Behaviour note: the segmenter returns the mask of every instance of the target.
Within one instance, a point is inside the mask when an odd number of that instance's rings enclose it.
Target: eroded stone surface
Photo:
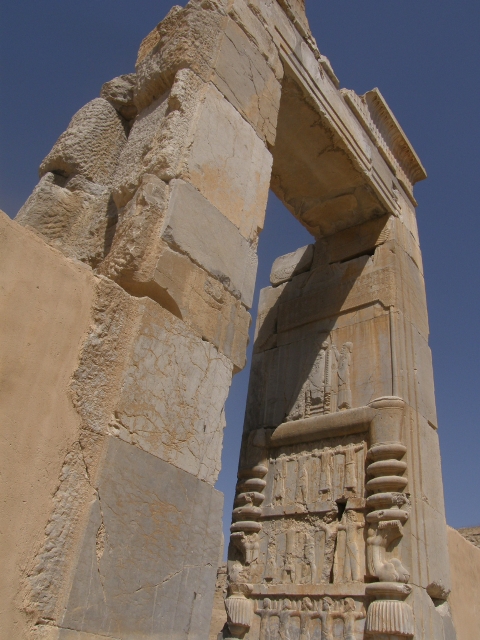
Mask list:
[[[45,244],[42,239],[0,212],[0,315],[2,328],[0,346],[2,354],[0,367],[2,523],[0,538],[2,573],[0,592],[3,604],[0,625],[0,638],[30,638],[31,620],[51,613],[69,563],[70,547],[63,546],[69,532],[76,527],[75,521],[65,521],[63,508],[67,503],[78,512],[74,498],[88,492],[78,455],[77,439],[79,420],[69,397],[69,383],[78,361],[78,353],[90,324],[90,307],[94,296],[92,272],[82,264],[69,261],[58,251]],[[50,537],[51,545],[40,560],[43,571],[35,557]],[[60,488],[67,481],[71,490],[70,496]],[[32,589],[39,606],[32,602]]]
[[[118,406],[114,410],[115,418],[108,431],[211,484],[215,482],[219,472],[223,432],[225,424],[224,407],[231,381],[232,363],[209,343],[195,336],[179,320],[150,301],[140,303],[141,318],[126,371]]]
[[[41,235],[51,244],[59,249],[69,257],[76,258],[94,267],[102,261],[109,249],[113,237],[114,225],[117,219],[117,212],[111,201],[110,192],[107,187],[91,182],[78,174],[68,179],[49,172],[45,174],[17,215],[16,219],[20,224],[30,227]]]
[[[128,121],[133,119],[137,114],[137,109],[134,103],[134,90],[136,78],[134,74],[127,74],[115,78],[103,85],[101,90],[100,97],[105,99]]]
[[[480,549],[480,527],[467,527],[458,529],[459,533],[467,540]]]
[[[114,107],[102,98],[97,98],[80,109],[72,119],[67,130],[60,137],[51,151],[43,161],[40,167],[40,176],[50,171],[67,177],[78,174],[94,182],[105,185],[109,183],[122,149],[126,142],[126,135],[122,121]]]
[[[147,638],[162,637],[188,637],[202,639],[208,635],[219,546],[221,542],[221,515],[224,496],[192,475],[116,438],[108,438],[105,461],[96,481],[96,497],[92,504],[66,609],[59,626],[74,630],[127,640],[135,636]]]
[[[257,256],[255,251],[234,225],[215,208],[191,185],[182,181],[173,181],[172,191],[166,223],[162,235],[163,239],[174,248],[185,254],[193,261],[219,280],[248,307],[252,305],[257,265]]]
[[[313,245],[309,245],[296,250],[295,252],[282,256],[276,259],[273,264],[270,276],[270,281],[273,287],[288,281],[294,276],[309,270],[313,260],[314,249]]]

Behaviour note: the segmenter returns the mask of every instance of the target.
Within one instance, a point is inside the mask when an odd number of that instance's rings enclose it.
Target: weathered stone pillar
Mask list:
[[[264,217],[270,182],[272,159],[269,149],[274,143],[283,69],[272,38],[244,2],[228,14],[230,3],[190,1],[185,8],[174,7],[162,23],[147,36],[140,47],[135,74],[119,77],[104,85],[100,96],[78,112],[42,164],[40,183],[18,215],[17,221],[38,233],[49,244],[93,269],[91,320],[68,391],[78,414],[77,432],[63,461],[58,460],[58,481],[45,534],[25,560],[27,568],[19,593],[31,634],[44,638],[207,638],[217,569],[222,546],[222,495],[213,488],[220,468],[225,402],[233,373],[244,367],[257,264],[256,247]],[[237,13],[242,11],[256,30],[256,41],[244,26]]]
[[[315,244],[278,259],[272,267],[271,286],[261,292],[229,553],[229,567],[233,575],[227,605],[244,584],[244,595],[254,603],[251,626],[230,626],[231,637],[265,640],[269,633],[292,637],[398,638],[432,639],[451,638],[452,627],[448,612],[449,569],[425,293],[415,213],[414,183],[427,175],[378,89],[359,97],[352,91],[338,89],[338,81],[327,61],[296,25],[299,36],[277,26],[279,50],[285,68],[272,171],[272,189],[316,239]]]

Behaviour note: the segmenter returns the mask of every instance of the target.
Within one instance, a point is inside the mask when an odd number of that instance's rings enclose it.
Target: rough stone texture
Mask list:
[[[110,281],[102,278],[97,288],[97,296],[93,312],[94,323],[85,343],[73,382],[74,402],[83,420],[83,427],[97,434],[113,434],[212,484],[216,481],[220,466],[221,446],[225,422],[223,406],[227,396],[232,374],[232,363],[212,345],[191,332],[183,322],[148,298],[133,299]]]
[[[270,180],[271,162],[271,155],[251,127],[216,89],[209,85],[197,124],[197,131],[186,164],[185,179],[192,183],[202,194],[208,200],[239,229],[241,234],[248,240],[255,243],[263,224]]]
[[[180,317],[199,335],[210,342],[233,363],[235,372],[244,368],[246,360],[246,349],[249,339],[250,315],[243,304],[228,291],[222,283],[211,277],[208,273],[191,262],[187,256],[178,253],[165,246],[160,255],[153,278],[154,283],[173,300],[178,309]],[[168,308],[169,302],[162,305]]]
[[[212,81],[232,105],[238,109],[246,119],[254,128],[258,135],[272,145],[275,143],[276,126],[280,101],[281,86],[277,78],[260,51],[249,42],[249,38],[235,22],[229,21],[226,27],[215,67],[215,72]]]
[[[248,307],[252,306],[257,266],[257,256],[255,251],[231,222],[227,219],[191,185],[182,181],[173,181],[172,191],[167,218],[162,237],[172,247],[185,254],[195,263],[202,267],[221,282]],[[215,229],[214,235],[211,229]]]
[[[227,584],[227,563],[219,565],[217,572],[217,577],[216,581],[212,615],[208,640],[218,640],[219,634],[221,634],[227,620],[224,602]]]
[[[142,174],[153,174],[165,181],[178,177],[190,182],[224,215],[236,226],[247,240],[255,242],[262,227],[268,192],[271,162],[271,155],[251,127],[212,85],[203,83],[190,70],[180,70],[176,75],[171,91],[164,93],[139,114],[132,128],[128,141],[120,158],[118,168],[114,177],[114,198],[118,207],[123,207],[133,195],[141,180]]]
[[[142,174],[157,173],[162,177],[161,165],[154,167],[157,171],[149,171],[148,164],[149,154],[155,146],[156,138],[161,134],[168,106],[168,94],[164,94],[152,103],[148,108],[141,112],[134,122],[128,141],[121,154],[116,172],[113,179],[114,186],[113,193],[114,200],[118,207],[123,207],[131,199],[142,179]]]
[[[480,582],[480,550],[466,540],[456,531],[448,527],[448,544],[450,559],[450,566],[452,577],[452,590],[449,601],[455,626],[457,640],[470,640],[476,637],[480,623],[480,600],[478,596],[478,586]]]
[[[468,527],[464,528],[458,529],[458,532],[467,540],[480,549],[480,527]]]
[[[109,277],[118,282],[127,289],[147,283],[152,279],[152,273],[158,261],[159,248],[161,231],[164,225],[165,215],[168,204],[169,189],[166,183],[156,176],[149,174],[144,174],[134,196],[120,212],[111,249],[107,257],[99,267],[98,272]]]
[[[59,249],[69,257],[76,258],[94,267],[102,261],[110,247],[117,218],[117,210],[112,204],[109,189],[77,175],[67,179],[53,173],[48,173],[43,176],[31,195],[17,214],[16,222],[29,227],[42,235],[48,243]]]
[[[180,318],[200,336],[207,339],[232,361],[237,370],[245,365],[245,355],[250,317],[242,303],[219,281],[202,268],[192,262],[189,257],[171,249],[161,237],[166,221],[169,190],[164,182],[155,176],[144,174],[141,184],[134,197],[124,209],[119,221],[110,253],[99,268],[99,272],[114,279],[124,288],[135,295],[146,295]],[[242,238],[238,238],[238,231],[233,227],[231,235],[237,238],[238,246],[245,244]],[[214,256],[207,256],[207,264],[214,264]],[[178,215],[190,215],[191,211],[179,210]],[[205,210],[205,204],[198,192],[196,196]],[[222,220],[223,228],[229,225],[228,220]],[[226,279],[224,274],[217,269],[218,275]]]
[[[106,100],[128,121],[132,120],[137,114],[137,109],[134,103],[134,90],[136,78],[135,74],[128,74],[119,76],[104,84],[101,90],[100,97]]]
[[[175,6],[167,16],[143,42],[140,48],[136,66],[137,83],[135,95],[136,104],[140,111],[170,88],[173,78],[178,70],[188,68],[205,81],[209,81],[220,44],[222,31],[228,18],[215,10],[203,9],[199,3],[190,3],[183,9]]]
[[[0,637],[14,639],[27,637],[28,622],[22,613],[22,579],[33,571],[32,560],[44,539],[44,532],[50,517],[52,500],[61,500],[58,490],[59,477],[69,470],[61,462],[72,457],[80,420],[71,403],[68,390],[70,378],[77,365],[78,352],[90,322],[90,308],[93,297],[93,276],[85,266],[71,263],[59,252],[49,247],[37,236],[13,222],[2,212],[0,216],[0,240],[2,248],[0,259],[0,310],[2,330],[0,339],[2,355],[0,373],[1,418],[2,524],[0,539],[2,574],[0,591],[3,605],[0,626]],[[50,597],[50,589],[43,584],[42,600],[46,605]],[[59,557],[57,566],[61,573],[67,558]],[[84,489],[80,477],[79,493]],[[57,531],[61,537],[65,532]]]
[[[182,322],[150,301],[144,301],[139,309],[141,320],[126,370],[119,403],[115,410],[115,419],[110,426],[110,432],[133,444],[213,485],[220,470],[221,452],[225,420],[223,407],[227,397],[232,375],[232,364],[209,343],[193,335]]]
[[[274,261],[270,275],[270,282],[274,287],[285,282],[290,281],[292,277],[310,269],[311,264],[313,260],[314,249],[314,245],[308,245],[289,254],[279,257]]]
[[[218,551],[221,540],[222,495],[190,474],[175,468],[161,460],[115,438],[108,438],[104,463],[95,483],[97,497],[92,504],[67,605],[59,626],[65,628],[127,640],[134,638],[205,638],[208,632]]]
[[[66,177],[79,174],[96,183],[108,186],[122,149],[126,142],[126,135],[122,120],[112,105],[103,98],[97,98],[80,109],[72,119],[66,131],[62,134],[40,166],[41,177],[48,172],[57,173]]]

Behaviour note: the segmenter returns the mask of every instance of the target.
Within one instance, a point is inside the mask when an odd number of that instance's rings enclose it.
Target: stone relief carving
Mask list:
[[[400,399],[388,397],[372,401],[374,420],[369,431],[328,437],[321,440],[282,444],[270,439],[273,430],[263,429],[246,435],[234,509],[230,553],[232,579],[226,602],[231,637],[242,638],[248,633],[250,640],[334,640],[341,638],[361,640],[364,628],[369,636],[381,638],[387,623],[391,638],[412,636],[414,624],[412,607],[404,601],[411,592],[409,573],[402,563],[399,544],[409,513],[408,496],[403,493],[408,481],[404,476],[407,464],[401,460],[406,450],[397,438],[389,442],[385,437],[384,422],[400,422],[404,404]],[[318,398],[325,400],[325,382],[333,368],[337,379],[333,407],[349,408],[349,372],[352,344],[346,342],[339,351],[332,345],[322,349],[314,372],[315,392],[305,397],[307,410],[319,407]],[[396,424],[396,430],[388,426],[394,437],[399,428]],[[330,367],[328,359],[333,358],[334,367]],[[318,390],[323,380],[323,395]]]
[[[252,600],[248,598],[252,590],[252,585],[245,582],[245,576],[242,565],[238,562],[234,562],[230,568],[228,578],[228,596],[225,601],[225,606],[227,614],[227,622],[231,635],[235,638],[242,638],[250,628],[252,622],[253,610],[253,604]]]
[[[312,510],[311,505],[320,502],[334,502],[362,496],[364,484],[364,464],[367,445],[363,442],[351,442],[333,447],[314,448],[309,451],[288,454],[282,451],[269,459],[268,471],[270,480],[267,492],[267,510],[295,504],[299,512]],[[267,515],[264,508],[261,515]]]
[[[265,597],[262,602],[256,602],[255,613],[260,619],[259,640],[293,640],[293,636],[299,640],[311,640],[319,637],[323,640],[333,640],[341,637],[345,640],[357,640],[362,634],[361,622],[365,617],[365,610],[363,604],[350,597],[335,600],[328,596],[321,599],[316,599],[306,596],[295,601],[289,598],[274,600]],[[278,619],[278,624],[273,624],[274,617]],[[295,625],[294,619],[299,619]]]
[[[335,344],[325,341],[320,344],[319,352],[308,376],[290,410],[286,417],[286,421],[296,420],[352,408],[352,398],[350,382],[350,371],[352,358],[353,346],[352,342],[345,342],[339,350]]]

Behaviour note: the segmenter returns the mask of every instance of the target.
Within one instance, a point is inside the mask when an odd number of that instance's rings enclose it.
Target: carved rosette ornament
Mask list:
[[[382,397],[368,405],[377,411],[370,426],[371,444],[368,454],[369,463],[366,474],[373,477],[366,483],[366,488],[371,494],[367,499],[367,507],[373,510],[366,517],[368,524],[367,551],[367,570],[372,577],[378,578],[379,582],[367,585],[365,594],[376,598],[368,608],[365,631],[370,637],[394,639],[414,637],[414,620],[412,608],[404,600],[411,592],[411,587],[407,583],[410,576],[400,559],[389,554],[392,543],[403,537],[403,526],[410,514],[403,508],[409,501],[403,493],[408,481],[404,474],[408,466],[402,459],[406,452],[406,447],[400,442],[404,411],[404,401],[397,397]]]

